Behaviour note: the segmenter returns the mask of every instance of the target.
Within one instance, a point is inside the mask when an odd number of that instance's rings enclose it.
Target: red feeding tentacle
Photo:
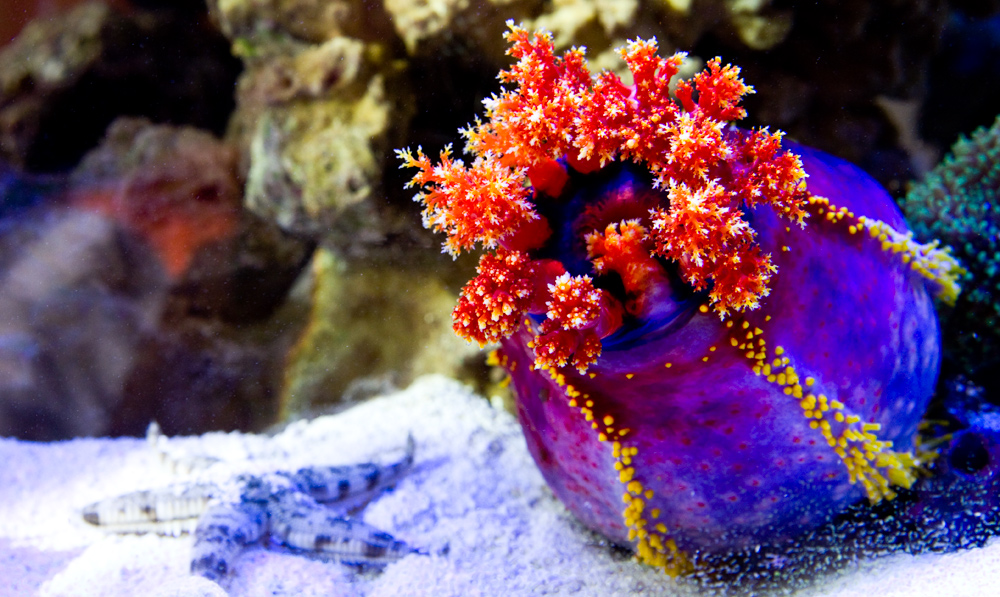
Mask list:
[[[532,187],[536,192],[540,192],[552,197],[557,197],[561,194],[564,186],[570,177],[565,167],[556,160],[550,158],[545,160],[540,161],[527,169],[527,175]]]
[[[588,256],[592,261],[596,273],[604,275],[614,272],[620,277],[628,297],[624,307],[627,312],[636,317],[647,317],[657,306],[669,300],[671,292],[668,276],[661,266],[651,254],[653,243],[646,230],[637,220],[628,220],[608,225],[602,233],[594,232],[586,236]]]
[[[598,168],[615,159],[626,139],[633,137],[630,133],[631,124],[635,119],[635,103],[631,97],[632,89],[624,85],[615,73],[602,73],[595,83],[588,101],[582,104],[577,124],[578,131],[573,143],[579,153],[571,153],[570,163],[579,171],[588,172],[596,161]],[[577,164],[584,164],[582,168]]]
[[[621,149],[622,155],[637,161],[649,161],[665,154],[669,149],[669,142],[665,134],[667,129],[678,117],[681,111],[670,95],[669,88],[671,78],[676,75],[683,61],[684,54],[676,54],[667,58],[658,57],[656,39],[646,41],[637,39],[621,50],[621,54],[633,75],[634,84],[633,97],[636,106],[632,121],[620,135],[625,139]]]
[[[510,31],[505,36],[511,46],[507,53],[519,60],[510,69],[500,73],[501,82],[517,84],[517,90],[507,90],[484,101],[489,119],[487,123],[478,123],[464,132],[468,142],[468,151],[477,155],[495,155],[506,164],[529,167],[543,161],[564,157],[570,148],[578,112],[592,81],[582,49],[571,49],[559,57],[555,55],[551,34],[545,33],[531,34],[509,22]]]
[[[722,66],[720,58],[716,57],[708,62],[705,69],[694,76],[694,81],[698,91],[698,107],[707,117],[721,121],[735,121],[746,117],[746,111],[740,104],[744,95],[754,93],[754,89],[750,86],[746,85],[739,76],[740,71],[739,67],[728,65]]]
[[[594,287],[589,276],[572,276],[568,273],[564,273],[548,286],[549,298],[547,302],[546,320],[542,322],[534,342],[536,368],[564,367],[569,364],[583,371],[598,358],[601,352],[599,331],[610,335],[621,323],[620,310],[615,307],[616,301],[605,292]]]
[[[729,191],[720,184],[712,182],[702,189],[693,189],[680,183],[669,188],[670,208],[652,210],[654,250],[658,255],[680,262],[683,277],[698,291],[713,283],[709,298],[723,316],[731,309],[740,310],[757,308],[759,298],[767,295],[770,276],[776,271],[768,255],[761,254],[754,241],[755,233],[741,216],[741,212],[733,207],[733,198]]]
[[[453,313],[453,328],[460,337],[470,341],[477,341],[481,346],[498,341],[513,334],[535,301],[536,285],[536,264],[525,253],[501,248],[495,254],[487,253],[482,256],[477,270],[478,274],[463,289]]]
[[[461,160],[452,160],[448,147],[440,153],[440,163],[434,166],[419,148],[415,159],[409,151],[397,151],[397,155],[404,161],[402,167],[414,167],[420,169],[407,186],[418,186],[425,189],[414,198],[424,204],[423,218],[425,227],[447,234],[444,250],[456,257],[462,250],[473,250],[478,242],[488,248],[496,247],[500,240],[536,218],[533,204],[528,200],[532,192],[524,185],[525,169],[510,169],[492,156],[478,157],[468,169]]]
[[[750,208],[762,203],[770,205],[779,215],[803,225],[810,194],[805,189],[805,179],[806,175],[799,157],[790,151],[781,151],[782,132],[770,133],[765,129],[751,131],[740,136],[737,164],[733,169],[735,186],[740,189],[742,198]]]

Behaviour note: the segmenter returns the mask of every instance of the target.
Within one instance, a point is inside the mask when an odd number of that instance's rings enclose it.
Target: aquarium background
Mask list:
[[[1000,212],[1000,123],[1000,3],[984,1],[790,2],[755,0],[255,0],[70,2],[4,0],[0,7],[0,424],[10,518],[69,520],[88,501],[165,482],[166,476],[131,485],[106,480],[103,451],[141,454],[142,442],[29,444],[89,437],[141,437],[154,419],[168,437],[226,431],[274,434],[294,421],[312,419],[402,389],[424,374],[441,374],[472,387],[483,405],[455,404],[454,410],[513,407],[501,370],[486,364],[486,351],[453,335],[451,314],[460,290],[475,271],[476,254],[453,260],[426,229],[392,149],[419,146],[434,156],[482,111],[482,100],[499,91],[496,73],[510,64],[502,34],[507,20],[552,31],[557,51],[585,45],[593,69],[627,73],[614,50],[635,37],[657,37],[661,54],[689,52],[681,76],[693,74],[715,55],[741,67],[744,80],[755,88],[740,126],[780,128],[794,140],[854,163],[880,182],[900,204],[919,240],[941,239],[969,270],[958,304],[941,308],[943,364],[925,431],[928,445],[943,452],[933,476],[878,510],[860,507],[793,544],[711,557],[688,590],[700,593],[823,591],[813,571],[855,570],[887,553],[976,553],[996,535],[1000,476],[1000,387],[993,372],[1000,363]],[[544,557],[538,529],[573,529],[574,549],[557,551],[568,572],[576,549],[600,550],[594,579],[624,578],[635,563],[571,520],[533,470],[524,482],[554,520],[509,526],[535,538],[537,551],[507,536],[491,546]],[[101,534],[82,532],[57,548],[37,539],[63,529],[12,525],[2,539],[15,569],[32,561],[46,571],[9,594],[31,594],[79,557],[101,559]],[[412,594],[439,591],[456,563],[477,564],[448,550],[473,549],[473,539],[446,541],[447,530],[409,515],[383,516],[387,529],[419,545],[423,529],[437,567],[433,583],[408,562]],[[639,586],[606,579],[511,585],[517,594],[678,590],[671,580],[645,575]],[[428,437],[435,482],[474,497],[468,508],[498,508],[452,461],[460,448]],[[50,447],[74,453],[94,471],[60,485],[61,468],[33,458]],[[484,525],[471,518],[452,532],[504,534],[504,524]],[[350,573],[333,571],[351,594],[378,594]],[[992,593],[982,584],[963,594],[1000,594],[1000,575],[993,555]],[[58,496],[53,511],[26,509],[41,494]],[[406,440],[401,425],[385,424],[398,436],[373,445],[390,448]],[[249,575],[231,588],[236,594],[256,594]],[[482,594],[499,594],[504,578],[489,577]],[[334,461],[378,457],[356,447]],[[510,577],[534,578],[529,557]],[[429,500],[431,513],[447,506],[441,496]],[[454,594],[477,585],[464,575]]]

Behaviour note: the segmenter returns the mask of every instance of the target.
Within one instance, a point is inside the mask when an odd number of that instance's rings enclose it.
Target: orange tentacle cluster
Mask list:
[[[626,311],[632,315],[641,316],[655,303],[663,298],[662,294],[669,291],[669,284],[661,266],[651,253],[652,241],[645,228],[636,220],[626,220],[616,224],[608,224],[603,233],[595,232],[586,236],[588,255],[593,264],[595,273],[602,275],[616,272],[622,281],[626,294],[629,298],[624,305]]]
[[[446,234],[445,250],[456,257],[462,250],[473,250],[477,242],[488,248],[496,248],[499,240],[537,218],[529,198],[531,191],[524,186],[524,169],[514,169],[504,166],[491,154],[476,157],[471,167],[466,168],[461,160],[451,160],[450,147],[440,153],[440,164],[432,165],[429,158],[419,149],[415,159],[409,151],[398,152],[404,167],[414,167],[420,170],[407,185],[429,189],[415,197],[424,204],[423,218],[425,227]]]
[[[725,314],[729,308],[740,310],[755,307],[759,298],[769,295],[768,282],[776,269],[753,241],[755,233],[741,217],[732,217],[731,199],[725,188],[715,182],[711,182],[697,191],[683,184],[672,184],[668,192],[670,203],[669,209],[659,208],[651,212],[656,253],[680,262],[683,277],[697,290],[705,289],[709,279],[714,281],[709,297],[720,313]],[[720,246],[735,249],[722,255],[715,250]]]
[[[740,68],[730,65],[722,66],[719,58],[708,61],[707,70],[695,74],[693,86],[689,81],[679,81],[675,94],[686,111],[694,113],[696,103],[699,110],[709,118],[724,121],[740,120],[746,116],[746,111],[740,104],[741,96],[754,92],[753,88],[746,85],[739,76]],[[696,87],[698,92],[697,103],[693,98]]]
[[[571,276],[566,272],[548,286],[551,298],[547,303],[546,319],[539,328],[540,333],[534,341],[536,357],[535,366],[544,369],[572,365],[582,372],[602,353],[600,340],[594,328],[602,312],[606,299],[600,290],[595,289],[589,276]]]
[[[613,223],[608,225],[603,233],[594,232],[586,236],[588,252],[593,264],[595,272],[599,274],[606,274],[613,271],[619,274],[628,293],[639,293],[647,286],[648,278],[661,269],[656,261],[650,255],[646,230],[640,223],[634,220],[627,220],[617,224]]]
[[[743,206],[770,205],[781,215],[800,224],[806,216],[804,173],[795,154],[780,151],[781,135],[760,131],[745,134],[728,130],[729,123],[746,115],[740,100],[753,90],[739,78],[739,69],[711,60],[705,71],[678,85],[675,100],[668,88],[684,59],[683,53],[660,59],[655,40],[631,42],[620,51],[633,76],[634,86],[626,86],[614,73],[604,73],[592,81],[582,50],[574,49],[556,57],[550,33],[530,33],[511,24],[506,37],[516,63],[499,78],[516,86],[486,100],[486,119],[463,131],[473,163],[467,168],[446,149],[435,165],[419,150],[415,159],[409,151],[399,151],[404,166],[419,169],[409,184],[424,189],[416,198],[424,203],[425,226],[446,233],[445,250],[453,255],[479,245],[527,252],[542,245],[552,233],[534,203],[559,195],[566,181],[564,162],[581,173],[591,172],[618,158],[646,164],[654,178],[654,185],[669,195],[670,208],[656,208],[637,222],[622,222],[619,229],[595,230],[591,255],[595,268],[610,268],[635,286],[656,267],[657,257],[678,262],[682,277],[697,289],[711,288],[710,300],[718,313],[756,308],[776,268],[755,243],[755,234],[743,218]],[[455,315],[457,332],[468,339],[487,342],[511,335],[529,305],[561,300],[546,287],[552,279],[529,281],[530,258],[522,253],[500,253],[480,263],[480,273],[464,291]],[[550,316],[535,346],[541,364],[567,363],[573,354],[592,355],[575,361],[579,366],[600,353],[600,342],[590,333],[581,353],[580,330]],[[534,297],[496,298],[499,288],[515,283],[538,291]],[[600,293],[605,313],[637,308]],[[606,247],[611,239],[618,243],[612,252]],[[615,330],[603,328],[600,338]]]
[[[532,35],[522,28],[513,27],[504,37],[511,45],[507,53],[519,61],[508,71],[501,71],[500,80],[505,83],[516,83],[518,87],[516,91],[505,91],[484,101],[488,121],[462,131],[468,141],[467,151],[479,155],[493,154],[500,157],[508,166],[534,166],[539,163],[561,158],[571,148],[573,126],[591,83],[591,77],[582,50],[574,49],[567,52],[561,57],[555,57],[551,34],[540,32]]]
[[[513,334],[533,300],[535,266],[526,253],[501,249],[494,254],[488,253],[482,256],[477,270],[478,274],[463,289],[453,313],[453,326],[456,333],[467,340],[475,340],[482,346]]]

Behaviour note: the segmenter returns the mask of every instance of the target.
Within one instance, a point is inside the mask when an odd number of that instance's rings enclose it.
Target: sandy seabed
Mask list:
[[[0,596],[218,596],[399,596],[554,595],[597,596],[649,594],[684,597],[705,594],[699,587],[633,562],[580,525],[552,495],[532,461],[515,418],[455,382],[441,377],[423,377],[405,391],[377,398],[339,414],[292,424],[274,436],[215,432],[197,437],[171,438],[167,444],[172,453],[215,456],[223,461],[194,472],[178,472],[142,439],[85,439],[43,444],[0,438]],[[236,563],[236,572],[225,588],[188,574],[191,537],[108,535],[82,522],[79,511],[89,503],[133,491],[192,481],[221,481],[243,471],[286,470],[308,465],[389,462],[400,455],[409,433],[416,441],[416,465],[408,476],[363,511],[364,521],[424,550],[430,555],[410,555],[377,574],[259,546],[249,548]],[[984,548],[943,555],[895,556],[869,561],[825,577],[811,587],[781,592],[791,596],[965,597],[1000,596],[1000,540]]]

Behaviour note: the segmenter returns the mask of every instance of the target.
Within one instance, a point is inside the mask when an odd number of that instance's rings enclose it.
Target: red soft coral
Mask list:
[[[663,155],[668,149],[664,135],[665,127],[669,126],[679,115],[679,109],[669,93],[670,80],[676,75],[683,61],[684,54],[677,54],[665,59],[656,55],[657,45],[655,40],[637,40],[630,42],[620,53],[633,75],[635,110],[622,147],[623,156],[639,161]]]
[[[655,41],[636,40],[620,51],[636,82],[630,90],[614,74],[603,74],[595,84],[590,100],[582,106],[575,143],[581,159],[598,159],[603,163],[617,156],[645,162],[655,177],[654,186],[668,191],[671,208],[654,210],[654,237],[658,254],[680,262],[683,277],[700,290],[712,284],[711,299],[720,313],[754,307],[767,292],[767,283],[774,269],[769,257],[754,249],[753,234],[742,218],[742,207],[768,203],[782,215],[801,222],[804,215],[801,165],[791,153],[779,154],[780,137],[754,131],[746,137],[726,133],[726,123],[746,116],[739,102],[754,90],[739,79],[739,70],[714,59],[690,82],[677,83],[678,105],[669,94],[669,82],[677,73],[684,55],[659,58]],[[639,270],[647,262],[636,253],[632,257],[618,256],[613,269],[622,274],[630,269],[624,262],[632,259]],[[606,256],[594,264],[600,269]]]
[[[709,297],[720,315],[725,316],[729,309],[740,311],[758,308],[760,298],[768,296],[770,278],[777,270],[768,254],[762,254],[760,246],[746,242],[741,245],[738,250],[726,255],[711,272],[713,284]]]
[[[534,340],[534,348],[536,356],[535,367],[545,369],[556,367],[572,366],[582,373],[586,371],[590,364],[596,361],[602,350],[602,345],[599,337],[593,330],[571,331],[557,330],[540,335]]]
[[[663,127],[663,138],[666,142],[667,148],[646,160],[656,178],[654,185],[658,188],[663,188],[679,183],[700,186],[712,179],[720,164],[724,164],[733,154],[733,149],[723,135],[723,123],[698,114],[682,113],[674,122]]]
[[[723,66],[718,58],[709,61],[706,70],[677,85],[678,106],[668,94],[669,80],[677,73],[683,54],[664,59],[657,57],[655,41],[636,40],[621,52],[636,81],[630,98],[614,75],[606,75],[595,85],[595,100],[582,113],[580,131],[591,131],[582,138],[582,147],[604,160],[615,152],[609,146],[618,141],[620,155],[645,162],[655,177],[654,186],[668,191],[670,208],[653,210],[656,253],[679,262],[682,274],[697,290],[711,286],[710,298],[719,313],[756,307],[760,298],[767,295],[770,276],[776,271],[769,257],[755,246],[752,231],[743,219],[742,209],[763,203],[771,205],[779,214],[802,223],[805,194],[800,161],[791,152],[779,153],[781,136],[755,131],[746,135],[727,132],[728,122],[746,117],[740,104],[743,96],[754,91],[739,78],[739,68]]]
[[[631,95],[632,90],[623,84],[616,74],[610,73],[602,73],[597,80],[588,101],[581,106],[577,134],[573,141],[576,152],[570,154],[571,163],[596,161],[600,167],[615,159],[621,150],[626,138],[632,138],[630,131],[631,124],[635,119],[635,107]]]
[[[578,330],[586,328],[595,322],[601,311],[601,292],[594,287],[589,276],[571,276],[567,272],[558,277],[548,287],[551,299],[546,303],[547,309],[547,324],[569,330]]]

